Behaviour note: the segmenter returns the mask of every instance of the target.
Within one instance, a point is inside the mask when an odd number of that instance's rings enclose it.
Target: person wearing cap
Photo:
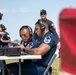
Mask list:
[[[61,61],[60,68],[60,75],[76,75],[76,8],[70,7],[72,8],[68,7],[70,8],[66,8],[62,9],[59,15],[59,21],[60,35],[60,43],[61,41],[60,54]]]
[[[58,42],[58,40],[59,38],[54,26],[54,24],[51,20],[47,19],[47,13],[45,9],[41,9],[43,10],[40,10],[40,15],[41,19],[45,21],[47,24],[49,28],[49,30],[56,38]]]
[[[54,24],[51,20],[47,19],[47,13],[45,9],[41,9],[43,10],[40,10],[40,15],[41,19],[45,21],[47,24],[49,28],[49,30],[55,37],[58,43],[59,41],[59,37],[54,26]],[[39,38],[34,32],[34,37],[38,42]]]

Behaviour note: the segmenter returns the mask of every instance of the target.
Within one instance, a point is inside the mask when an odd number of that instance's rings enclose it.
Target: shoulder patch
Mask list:
[[[50,43],[51,39],[50,35],[49,37],[48,35],[46,38],[45,36],[44,43]]]
[[[32,48],[34,46],[33,42],[30,42],[26,47]]]
[[[7,33],[7,37],[10,37],[9,33],[8,35]]]

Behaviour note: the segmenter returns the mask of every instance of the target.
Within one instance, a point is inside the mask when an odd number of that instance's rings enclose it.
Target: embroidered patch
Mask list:
[[[26,47],[32,48],[33,47],[33,43],[31,41]]]
[[[7,33],[7,37],[10,37],[9,33],[8,35]]]
[[[44,42],[45,43],[50,43],[51,39],[50,36],[46,36],[48,37],[45,37]]]

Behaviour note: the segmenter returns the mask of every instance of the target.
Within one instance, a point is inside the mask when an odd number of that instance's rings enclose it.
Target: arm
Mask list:
[[[46,54],[50,49],[51,47],[49,45],[42,43],[38,48],[34,48],[30,49],[31,48],[26,48],[24,49],[27,53],[37,55],[42,55],[42,56]]]
[[[0,35],[4,35],[6,33],[4,32],[0,32]]]
[[[6,32],[5,31],[5,35],[3,35],[0,41],[4,43],[10,43],[11,41],[9,34]]]
[[[1,39],[2,42],[5,43],[10,43],[11,41],[11,39],[5,40]]]

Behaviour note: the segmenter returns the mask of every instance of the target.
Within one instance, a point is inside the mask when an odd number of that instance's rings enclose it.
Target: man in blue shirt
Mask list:
[[[23,52],[24,47],[32,48],[36,48],[37,47],[37,43],[32,36],[33,36],[33,31],[31,27],[27,25],[23,26],[22,26],[19,31],[21,39],[22,39],[20,43],[21,44],[17,44],[19,45],[14,47],[21,48],[22,50],[21,54],[25,54],[24,50]],[[32,60],[28,60],[26,61],[24,60],[25,63],[30,63],[31,61]]]
[[[8,43],[12,42],[11,41],[10,37],[8,32],[4,31],[6,30],[6,27],[2,24],[0,24],[0,34],[1,32],[0,37],[0,45],[3,49],[4,48],[8,47]],[[2,33],[3,33],[3,34],[2,35]]]
[[[57,43],[56,38],[52,35],[54,34],[50,34],[47,23],[42,21],[41,19],[37,21],[35,25],[35,33],[42,39],[40,39],[38,44],[36,48],[32,48],[32,49],[28,47],[25,47],[21,49],[30,54],[41,55],[42,57],[43,58],[39,60],[39,59],[35,61],[33,59],[32,63],[28,64],[26,64],[22,65],[21,71],[21,75],[43,75],[44,72],[51,58],[55,52],[56,51],[56,47]],[[14,66],[11,70],[12,73],[16,75],[18,75],[18,70],[17,72],[18,67],[16,66]]]
[[[11,41],[10,37],[8,32],[4,31],[6,30],[6,27],[2,24],[0,24],[0,48],[7,48],[8,47],[8,43],[12,42]],[[2,68],[2,61],[0,61],[0,68]],[[4,62],[5,64],[5,61]]]
[[[43,10],[40,10],[40,18],[46,22],[49,28],[49,30],[55,37],[57,41],[58,43],[59,41],[59,37],[54,26],[55,26],[53,22],[51,20],[47,19],[47,15],[48,15],[46,10],[45,9],[41,9]],[[35,34],[34,33],[34,38],[37,40],[39,40],[39,37]]]
[[[24,54],[28,54],[23,51],[23,50],[25,47],[30,48],[36,48],[37,47],[37,43],[33,37],[33,31],[31,27],[27,25],[25,25],[21,27],[19,31],[19,34],[21,38],[20,44],[19,44],[16,46],[13,47],[17,48],[21,48],[22,51],[21,52],[22,56]],[[16,69],[13,69],[13,71],[16,70],[14,71],[18,71],[18,65],[17,63],[12,63],[12,65],[9,64],[7,65],[10,70],[12,66],[17,67]],[[29,60],[25,61],[25,59],[21,64],[24,66],[26,65],[24,64],[29,64],[33,61],[31,60]],[[21,67],[21,68],[25,69],[23,68],[25,67]],[[18,74],[18,73],[17,72],[17,74]]]
[[[22,49],[22,47],[24,48],[24,47],[30,47],[30,48],[34,48],[37,47],[37,44],[36,41],[33,38],[32,36],[33,36],[33,31],[31,27],[27,25],[21,27],[19,31],[20,34],[20,36],[22,40],[21,40],[20,45],[17,46],[20,47]],[[22,46],[22,45],[24,45]],[[23,46],[25,46],[23,47]],[[22,47],[21,46],[22,46]]]

